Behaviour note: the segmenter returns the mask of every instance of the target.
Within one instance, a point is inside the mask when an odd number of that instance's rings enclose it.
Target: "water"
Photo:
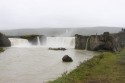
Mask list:
[[[40,39],[38,35],[37,39],[36,43],[37,41],[37,46],[41,47],[39,46],[44,47],[61,47],[70,48],[74,48],[75,46],[75,37],[47,37],[47,40],[45,45],[41,45],[40,42],[41,44]],[[17,38],[9,38],[9,40],[10,40],[13,47],[31,47],[32,46],[27,39]]]
[[[27,39],[17,38],[9,38],[10,42],[11,40],[11,45],[17,47],[24,47],[31,46],[28,40]]]
[[[86,51],[88,47],[88,42],[89,38],[87,38],[85,49]]]
[[[47,47],[61,47],[70,48],[74,48],[75,46],[75,37],[47,37]]]
[[[37,38],[37,45],[40,46],[40,40],[38,35]]]
[[[0,54],[0,83],[41,83],[46,82],[46,81],[55,79],[65,72],[68,71],[68,72],[75,68],[82,62],[93,57],[94,55],[94,53],[92,52],[80,50],[69,49],[65,51],[58,51],[48,50],[47,48],[37,47],[28,47],[30,48],[22,47],[23,48],[15,47],[10,47],[4,52]],[[67,54],[73,58],[73,62],[69,63],[66,63],[62,62],[62,57]]]

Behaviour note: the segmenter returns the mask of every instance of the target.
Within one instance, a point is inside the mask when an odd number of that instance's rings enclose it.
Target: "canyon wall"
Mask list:
[[[121,43],[119,39],[120,37],[121,39],[121,37],[114,35],[109,34],[109,32],[105,32],[101,35],[95,35],[87,36],[77,35],[79,34],[75,35],[75,42],[76,40],[75,45],[76,43],[75,49],[83,49],[81,50],[85,49],[87,43],[87,46],[88,44],[87,49],[88,50],[96,51],[99,50],[107,50],[114,51],[118,51],[122,48]],[[87,42],[87,38],[88,38],[88,42]]]

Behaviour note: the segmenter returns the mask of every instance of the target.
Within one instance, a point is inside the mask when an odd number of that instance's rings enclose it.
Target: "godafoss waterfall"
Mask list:
[[[94,53],[90,51],[82,50],[78,50],[74,49],[75,47],[75,37],[48,37],[47,36],[45,45],[41,45],[40,38],[41,37],[37,37],[36,39],[37,45],[32,45],[27,39],[17,38],[9,38],[10,41],[12,46],[7,48],[6,51],[1,53],[0,56],[0,83],[44,83],[50,80],[53,80],[57,78],[63,74],[65,72],[69,72],[77,67],[80,63],[89,59],[93,57],[94,55]],[[70,56],[73,60],[73,62],[64,62],[63,63],[62,58],[65,54],[66,55]],[[49,47],[54,48],[63,47],[67,49],[65,50],[50,50],[48,49]]]

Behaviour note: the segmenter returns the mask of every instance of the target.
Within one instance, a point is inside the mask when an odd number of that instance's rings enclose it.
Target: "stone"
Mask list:
[[[62,47],[58,48],[51,48],[50,46],[49,50],[60,50],[65,51],[67,49]]]
[[[11,46],[11,43],[9,39],[8,40],[8,36],[7,38],[4,34],[0,33],[0,47],[7,47]]]
[[[85,45],[86,45],[87,38],[89,38],[87,46],[88,51],[89,50],[95,51],[102,50],[115,51],[119,51],[121,48],[121,46],[118,38],[114,35],[112,35],[108,32],[105,32],[101,35],[92,35],[88,37],[79,35],[77,34],[75,38],[76,42],[75,43],[76,46],[74,47],[77,49],[85,49]]]
[[[65,55],[62,59],[63,62],[72,62],[73,61],[72,58],[67,55]]]

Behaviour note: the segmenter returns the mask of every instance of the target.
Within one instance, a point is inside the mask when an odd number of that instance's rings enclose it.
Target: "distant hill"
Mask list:
[[[46,28],[32,29],[21,29],[7,30],[0,30],[0,32],[1,32],[6,35],[11,36],[15,36],[28,35],[32,35],[32,34],[36,35],[40,35],[53,36],[74,36],[75,34],[86,35],[93,35],[97,33],[98,34],[102,34],[103,32],[107,32],[107,31],[111,33],[116,33],[120,31],[122,29],[118,27],[87,27],[85,28]]]

